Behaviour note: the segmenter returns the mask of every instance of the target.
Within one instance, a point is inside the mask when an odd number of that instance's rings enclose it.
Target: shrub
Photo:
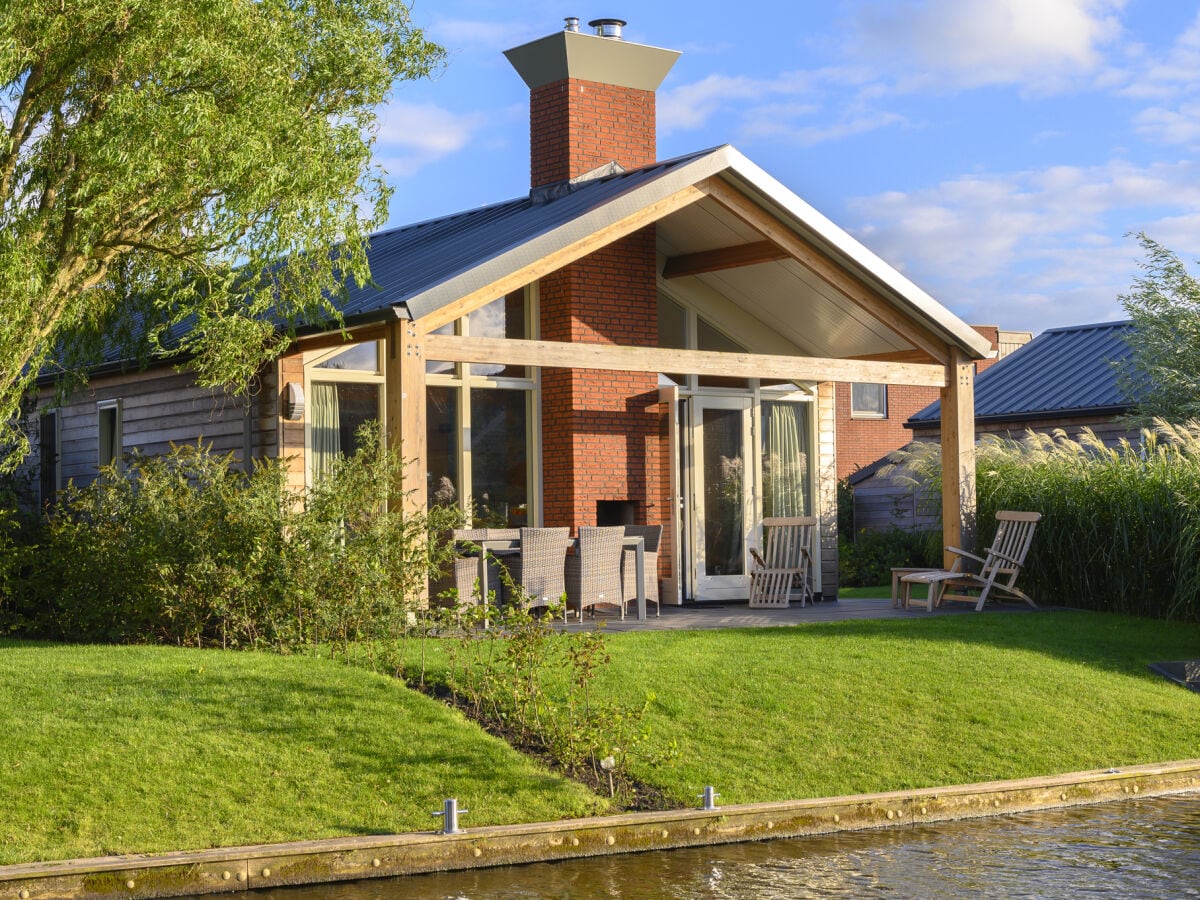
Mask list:
[[[934,531],[912,531],[894,529],[886,531],[862,530],[852,535],[853,541],[839,539],[839,583],[846,586],[871,586],[889,583],[892,567],[935,567],[941,565],[941,533]]]
[[[401,463],[398,453],[384,451],[374,433],[362,435],[362,448],[354,458],[340,461],[331,476],[304,498],[289,489],[282,461],[261,462],[248,474],[232,468],[230,455],[217,455],[201,444],[176,447],[163,457],[131,456],[84,488],[68,487],[44,523],[38,546],[30,553],[25,577],[14,581],[9,621],[28,634],[72,640],[181,643],[198,646],[295,648],[301,645],[391,635],[404,626],[422,581],[447,551],[435,536],[449,527],[452,511],[403,516],[399,513]]]

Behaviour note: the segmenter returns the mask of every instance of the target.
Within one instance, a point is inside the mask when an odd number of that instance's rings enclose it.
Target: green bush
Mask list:
[[[448,551],[436,537],[452,525],[453,512],[441,509],[427,515],[399,515],[401,462],[397,453],[384,452],[375,433],[364,433],[360,452],[339,462],[332,474],[305,497],[289,490],[282,461],[260,462],[248,475],[231,467],[231,458],[199,445],[178,446],[162,457],[131,456],[84,488],[69,487],[45,519],[38,541],[25,558],[22,577],[10,579],[9,625],[27,634],[71,640],[171,643],[199,646],[292,648],[305,645],[393,635],[403,628],[425,578]]]
[[[852,542],[843,537],[839,541],[839,584],[849,587],[878,585],[889,583],[892,567],[935,567],[941,565],[941,532],[903,530],[899,528],[885,531],[862,530],[852,535]]]
[[[1038,511],[1042,516],[1022,576],[1022,585],[1042,602],[1145,616],[1200,621],[1200,421],[1174,426],[1160,420],[1154,429],[1142,430],[1140,443],[1107,448],[1091,432],[1074,441],[1060,431],[1051,436],[1029,432],[1021,441],[983,435],[977,453],[977,547],[987,547],[995,535],[995,512],[1002,509]],[[909,452],[895,454],[898,477],[941,487],[937,445],[913,445]]]

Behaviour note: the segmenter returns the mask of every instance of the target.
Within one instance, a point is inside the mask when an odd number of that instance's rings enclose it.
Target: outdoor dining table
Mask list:
[[[489,590],[489,584],[487,559],[489,555],[502,559],[506,556],[514,556],[520,553],[520,540],[505,539],[503,540],[486,540],[475,542],[480,547],[479,560],[479,574],[480,596],[486,602]],[[645,558],[645,539],[641,536],[628,536],[623,539],[623,548],[635,550],[635,578],[637,586],[636,598],[637,606],[637,620],[646,621]],[[569,546],[575,546],[578,539],[571,539]]]

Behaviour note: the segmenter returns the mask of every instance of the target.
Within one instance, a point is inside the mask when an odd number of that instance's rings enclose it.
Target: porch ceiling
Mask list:
[[[792,258],[726,268],[669,279],[668,283],[685,293],[697,283],[722,296],[795,346],[800,353],[819,357],[842,358],[910,351],[914,346],[850,299],[846,294]],[[760,232],[710,196],[664,218],[657,223],[658,252],[668,260],[733,247],[754,245],[764,240]]]

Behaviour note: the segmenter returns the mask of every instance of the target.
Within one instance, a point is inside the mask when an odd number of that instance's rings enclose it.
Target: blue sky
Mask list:
[[[382,113],[377,155],[395,189],[390,224],[409,223],[517,196],[528,190],[528,91],[501,51],[561,29],[564,16],[625,18],[625,39],[683,52],[658,94],[658,156],[663,159],[729,142],[969,322],[1037,332],[1049,327],[1124,318],[1118,295],[1130,287],[1143,255],[1128,233],[1144,231],[1190,262],[1200,256],[1200,167],[1193,157],[1200,143],[1200,3],[1163,0],[827,0],[823,2],[626,2],[595,7],[527,0],[414,0],[412,18],[449,51],[446,68],[429,81],[399,84]]]

